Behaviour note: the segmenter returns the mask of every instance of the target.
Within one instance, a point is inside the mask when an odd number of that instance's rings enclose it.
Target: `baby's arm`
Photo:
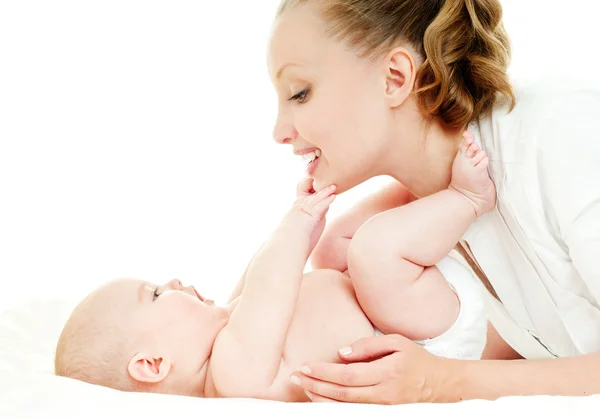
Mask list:
[[[244,272],[238,281],[235,288],[234,289],[230,295],[227,301],[228,304],[232,302],[236,299],[240,297],[245,286],[246,274],[247,276],[248,269],[254,259],[254,256],[247,266]],[[261,251],[264,244],[258,249],[257,255]]]
[[[440,271],[434,266],[451,251],[472,222],[482,213],[472,198],[479,199],[471,191],[482,189],[478,183],[472,190],[466,190],[460,185],[474,180],[491,189],[494,194],[486,194],[487,201],[495,199],[495,191],[487,173],[487,159],[482,151],[468,158],[476,146],[471,141],[462,145],[454,166],[452,187],[398,208],[387,211],[369,220],[356,234],[350,245],[348,258],[349,272],[362,308],[373,323],[385,333],[398,333],[416,341],[438,336],[447,330],[455,321],[459,308],[459,301]],[[456,179],[461,180],[457,189]],[[484,212],[490,209],[487,205]]]
[[[292,320],[306,262],[318,238],[314,235],[320,233],[326,212],[334,198],[334,186],[316,193],[312,192],[312,180],[308,179],[299,186],[298,198],[292,210],[288,212],[276,230],[263,245],[248,267],[241,296],[228,324],[219,335],[215,344],[211,361],[213,378],[220,393],[234,397],[255,396],[268,390],[278,374],[289,326]]]

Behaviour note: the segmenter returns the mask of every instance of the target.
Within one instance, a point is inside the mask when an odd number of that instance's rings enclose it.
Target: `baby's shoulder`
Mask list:
[[[244,370],[246,363],[243,348],[233,333],[230,332],[226,326],[219,334],[214,342],[208,368],[208,373],[215,391],[221,397],[237,397],[248,392],[246,382],[244,379],[247,375]]]

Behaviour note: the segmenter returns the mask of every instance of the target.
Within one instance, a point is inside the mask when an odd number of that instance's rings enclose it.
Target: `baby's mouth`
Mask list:
[[[193,290],[198,299],[202,302],[207,305],[214,305],[214,301],[208,299],[204,299],[197,291],[193,286],[192,288]]]

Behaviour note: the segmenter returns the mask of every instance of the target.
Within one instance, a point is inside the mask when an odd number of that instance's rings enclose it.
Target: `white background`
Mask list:
[[[266,71],[266,50],[273,15],[279,0],[177,1],[82,0],[68,1],[0,0],[0,311],[30,298],[57,298],[78,299],[103,282],[118,277],[138,277],[161,283],[175,277],[195,285],[201,292],[223,303],[255,252],[293,201],[295,184],[303,175],[303,163],[286,148],[274,144],[271,134],[276,115],[275,96]],[[592,0],[551,1],[545,0],[504,0],[505,24],[512,40],[514,52],[511,73],[518,80],[562,75],[596,82],[599,76],[597,2]],[[375,179],[339,197],[329,213],[331,218],[387,179]]]

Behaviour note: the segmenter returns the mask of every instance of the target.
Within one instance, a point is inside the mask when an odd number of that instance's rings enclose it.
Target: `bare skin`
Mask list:
[[[388,175],[399,183],[366,199],[347,214],[332,222],[312,258],[313,266],[344,266],[344,257],[357,227],[379,212],[406,203],[406,191],[420,199],[449,187],[453,161],[464,126],[457,129],[447,126],[441,118],[423,113],[417,105],[417,74],[426,57],[415,46],[403,39],[382,47],[381,54],[372,60],[361,59],[358,49],[326,33],[330,23],[314,2],[308,1],[287,10],[276,19],[269,52],[269,69],[278,98],[278,115],[273,135],[278,143],[300,149],[319,149],[320,157],[310,166],[317,185],[336,184],[340,194],[376,176]],[[518,395],[579,395],[600,393],[599,354],[544,361],[511,360],[520,357],[502,339],[491,325],[484,357],[495,361],[460,362],[435,357],[413,342],[399,335],[371,337],[353,343],[350,351],[340,351],[337,363],[308,362],[304,373],[298,371],[303,387],[315,401],[336,401],[382,403],[413,403],[421,401],[450,401]],[[560,155],[559,149],[573,161],[581,157],[571,152],[586,144],[586,150],[593,153],[595,142],[586,140],[594,130],[592,112],[577,117],[579,138],[586,139],[570,150],[566,145],[573,136],[570,124],[555,122],[564,141],[550,147],[546,156]],[[580,249],[580,262],[573,261],[572,267],[593,283],[598,273],[588,267],[594,264],[593,245],[597,235],[587,235],[587,244],[576,238],[568,250]],[[561,190],[556,199],[587,179],[584,173],[594,174],[595,160],[584,170],[564,164]],[[592,226],[597,217],[587,212],[580,226]],[[548,158],[542,165],[548,172],[557,166]],[[558,108],[553,118],[559,121],[564,110]],[[573,210],[577,213],[585,210],[572,203]],[[501,276],[492,279],[498,283],[504,280]],[[596,99],[587,109],[595,109]],[[548,202],[548,209],[559,204]],[[557,245],[566,237],[557,237]],[[512,198],[506,197],[508,207]]]
[[[375,269],[358,272],[356,281],[352,276],[352,253],[349,254],[350,277],[334,270],[318,270],[302,275],[302,269],[316,241],[313,233],[321,228],[326,207],[318,204],[327,200],[329,187],[316,194],[309,192],[313,184],[305,184],[299,188],[299,199],[314,199],[313,208],[325,208],[319,211],[291,212],[271,238],[264,244],[249,266],[241,286],[242,291],[228,323],[216,339],[209,364],[205,392],[207,397],[247,397],[286,401],[310,401],[309,396],[297,385],[299,377],[293,373],[308,359],[317,361],[336,362],[339,348],[362,338],[375,336],[375,328],[406,334],[409,329],[418,330],[420,325],[427,328],[427,322],[437,322],[439,334],[450,326],[455,318],[458,301],[438,272],[436,282],[428,281],[433,275],[422,265],[431,266],[448,254],[464,230],[479,216],[490,210],[494,205],[495,191],[487,174],[487,157],[473,144],[472,137],[466,135],[454,164],[454,180],[448,189],[405,206],[401,209],[373,225],[372,234],[387,231],[386,236],[395,236],[389,228],[381,230],[389,221],[407,226],[407,233],[399,238],[395,247],[384,247],[390,250],[387,260],[399,262],[397,289],[414,299],[420,298],[420,304],[428,304],[429,296],[422,293],[423,288],[416,279],[422,278],[429,293],[436,293],[438,287],[442,289],[435,304],[441,304],[446,297],[450,312],[437,311],[438,315],[419,319],[412,316],[413,323],[402,321],[392,324],[386,323],[385,318],[401,319],[411,314],[399,304],[379,307],[379,311],[361,308],[360,296],[378,292],[382,285],[359,279],[362,274],[376,277],[383,272],[374,264]],[[452,231],[440,227],[439,206],[455,206]],[[417,229],[408,230],[409,225],[430,226],[425,230]],[[368,224],[365,228],[365,240],[372,236]]]
[[[422,340],[441,335],[455,322],[459,309],[458,299],[435,264],[447,255],[475,219],[490,210],[495,205],[495,190],[487,173],[488,161],[484,153],[479,150],[471,134],[466,133],[454,163],[452,181],[448,189],[394,209],[388,210],[369,219],[355,234],[349,247],[348,259],[350,276],[357,292],[359,302],[371,320],[377,323],[379,329],[388,334],[399,333],[412,340]]]
[[[87,299],[87,315],[105,310],[109,301],[118,327],[109,323],[95,326],[122,331],[109,334],[107,340],[129,336],[126,352],[134,355],[120,367],[129,375],[126,379],[143,391],[210,397],[245,397],[285,401],[310,401],[313,395],[296,384],[303,383],[297,373],[306,361],[340,364],[338,349],[362,339],[375,337],[377,329],[402,334],[428,328],[427,334],[441,333],[451,325],[456,316],[457,299],[439,273],[432,282],[431,266],[446,255],[470,223],[493,206],[493,188],[487,175],[485,154],[472,146],[472,137],[466,135],[455,161],[454,180],[447,189],[374,218],[355,239],[358,247],[381,240],[390,241],[377,256],[376,263],[369,263],[362,252],[348,252],[349,276],[333,269],[319,269],[303,275],[306,262],[324,230],[326,213],[335,197],[335,185],[314,191],[313,179],[307,178],[298,185],[296,202],[254,257],[226,307],[218,307],[191,287],[184,287],[177,279],[159,287],[137,280],[118,281],[100,289]],[[431,297],[448,310],[439,310],[424,318],[411,317],[410,311],[398,304],[367,307],[368,300],[390,284],[371,280],[380,276],[388,263],[396,264],[399,274],[393,287],[399,291],[398,299],[407,294],[427,306]],[[439,206],[454,208],[451,218],[439,216]],[[403,225],[404,234],[399,237],[389,225]],[[451,221],[452,230],[442,226]],[[425,229],[410,228],[417,225]]]

